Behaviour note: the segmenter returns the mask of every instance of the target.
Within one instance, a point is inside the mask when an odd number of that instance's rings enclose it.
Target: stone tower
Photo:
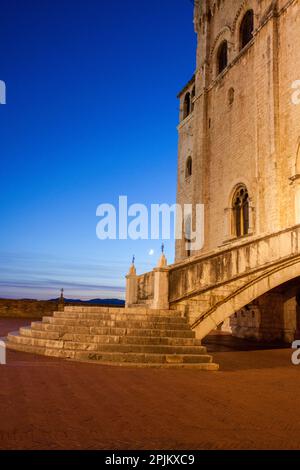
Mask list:
[[[205,244],[200,252],[190,251],[187,238],[176,241],[176,262],[191,256],[207,253],[224,246],[234,246],[248,239],[279,231],[300,223],[300,95],[299,91],[300,69],[300,0],[195,0],[194,23],[198,41],[195,74],[179,94],[180,110],[177,203],[205,204]]]

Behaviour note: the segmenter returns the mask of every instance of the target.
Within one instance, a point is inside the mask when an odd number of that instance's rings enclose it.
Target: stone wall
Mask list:
[[[197,3],[195,10],[195,25],[198,36],[197,67],[195,75],[196,91],[193,113],[180,123],[179,131],[178,186],[178,202],[205,203],[205,246],[201,252],[205,253],[234,239],[232,231],[232,195],[238,184],[245,184],[249,192],[251,209],[249,235],[261,235],[286,228],[300,222],[300,106],[292,103],[292,83],[300,78],[300,1],[286,0],[243,0],[220,1],[209,0]],[[245,12],[251,8],[255,11],[254,38],[243,50],[239,51],[239,26]],[[224,39],[228,41],[228,67],[217,76],[216,65],[218,48]],[[189,153],[193,155],[193,170],[192,181],[183,179],[184,164]],[[186,258],[183,240],[176,245],[176,261]],[[234,101],[228,98],[233,89]],[[180,97],[182,105],[186,88]]]
[[[290,343],[299,337],[299,307],[297,304],[295,295],[291,297],[289,292],[283,293],[278,289],[260,297],[252,304],[247,305],[230,317],[229,322],[230,328],[233,336],[241,338],[245,338],[268,342],[280,341],[281,342]]]
[[[300,253],[300,226],[296,226],[261,238],[244,239],[228,245],[205,256],[194,258],[187,262],[177,263],[170,267],[169,281],[170,303],[175,302],[181,298],[193,293],[207,288],[212,289],[217,285],[221,283],[228,283],[233,280],[249,274],[259,269],[266,267],[272,263],[280,260],[287,259]]]
[[[194,180],[193,176],[188,176],[186,172],[186,167],[188,158],[192,158],[192,172],[194,172],[194,164],[195,160],[194,155],[194,114],[192,111],[187,118],[181,121],[178,127],[178,152],[179,156],[178,161],[177,184],[177,202],[182,206],[182,213],[184,217],[183,208],[183,204],[193,204],[193,188]],[[185,239],[176,241],[176,252],[179,253],[178,258],[185,258],[187,250],[186,249]],[[182,94],[180,104],[180,115],[182,119],[184,103],[184,97],[186,93],[190,93],[192,96],[192,90],[195,85],[195,81],[193,79],[186,88],[185,92]],[[184,219],[182,229],[184,230]]]

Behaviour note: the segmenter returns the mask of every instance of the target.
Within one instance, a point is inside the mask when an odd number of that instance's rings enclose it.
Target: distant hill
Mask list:
[[[76,299],[71,299],[65,298],[64,301],[66,303],[76,303],[76,304],[80,303],[84,304],[103,305],[108,305],[119,306],[123,307],[125,305],[125,301],[120,299],[93,299],[85,301],[84,300]],[[51,299],[49,300],[53,302],[57,302],[61,299],[57,298],[54,298],[56,299]]]

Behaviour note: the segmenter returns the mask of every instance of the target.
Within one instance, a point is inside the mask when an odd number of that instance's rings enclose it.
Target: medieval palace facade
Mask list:
[[[205,245],[200,254],[207,253],[216,248],[237,243],[243,239],[269,234],[300,223],[299,181],[300,174],[300,106],[292,102],[293,84],[300,79],[300,6],[298,0],[196,0],[194,22],[198,38],[196,73],[179,95],[180,105],[178,180],[178,203],[203,203],[205,207]],[[177,243],[176,254],[177,261],[197,253],[191,253],[187,246],[187,236]]]

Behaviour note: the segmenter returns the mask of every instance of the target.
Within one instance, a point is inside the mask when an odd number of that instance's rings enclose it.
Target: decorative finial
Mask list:
[[[163,241],[161,247],[161,255],[159,260],[158,263],[157,267],[162,268],[167,266],[167,260],[164,253],[165,249],[165,245]]]
[[[135,260],[135,255],[133,255],[132,259],[132,263],[129,270],[128,275],[132,275],[130,276],[134,275],[135,277],[136,273]]]
[[[64,309],[64,302],[65,304],[64,295],[64,290],[62,287],[61,292],[61,293],[59,301],[59,305],[58,307],[59,311],[63,311]]]

